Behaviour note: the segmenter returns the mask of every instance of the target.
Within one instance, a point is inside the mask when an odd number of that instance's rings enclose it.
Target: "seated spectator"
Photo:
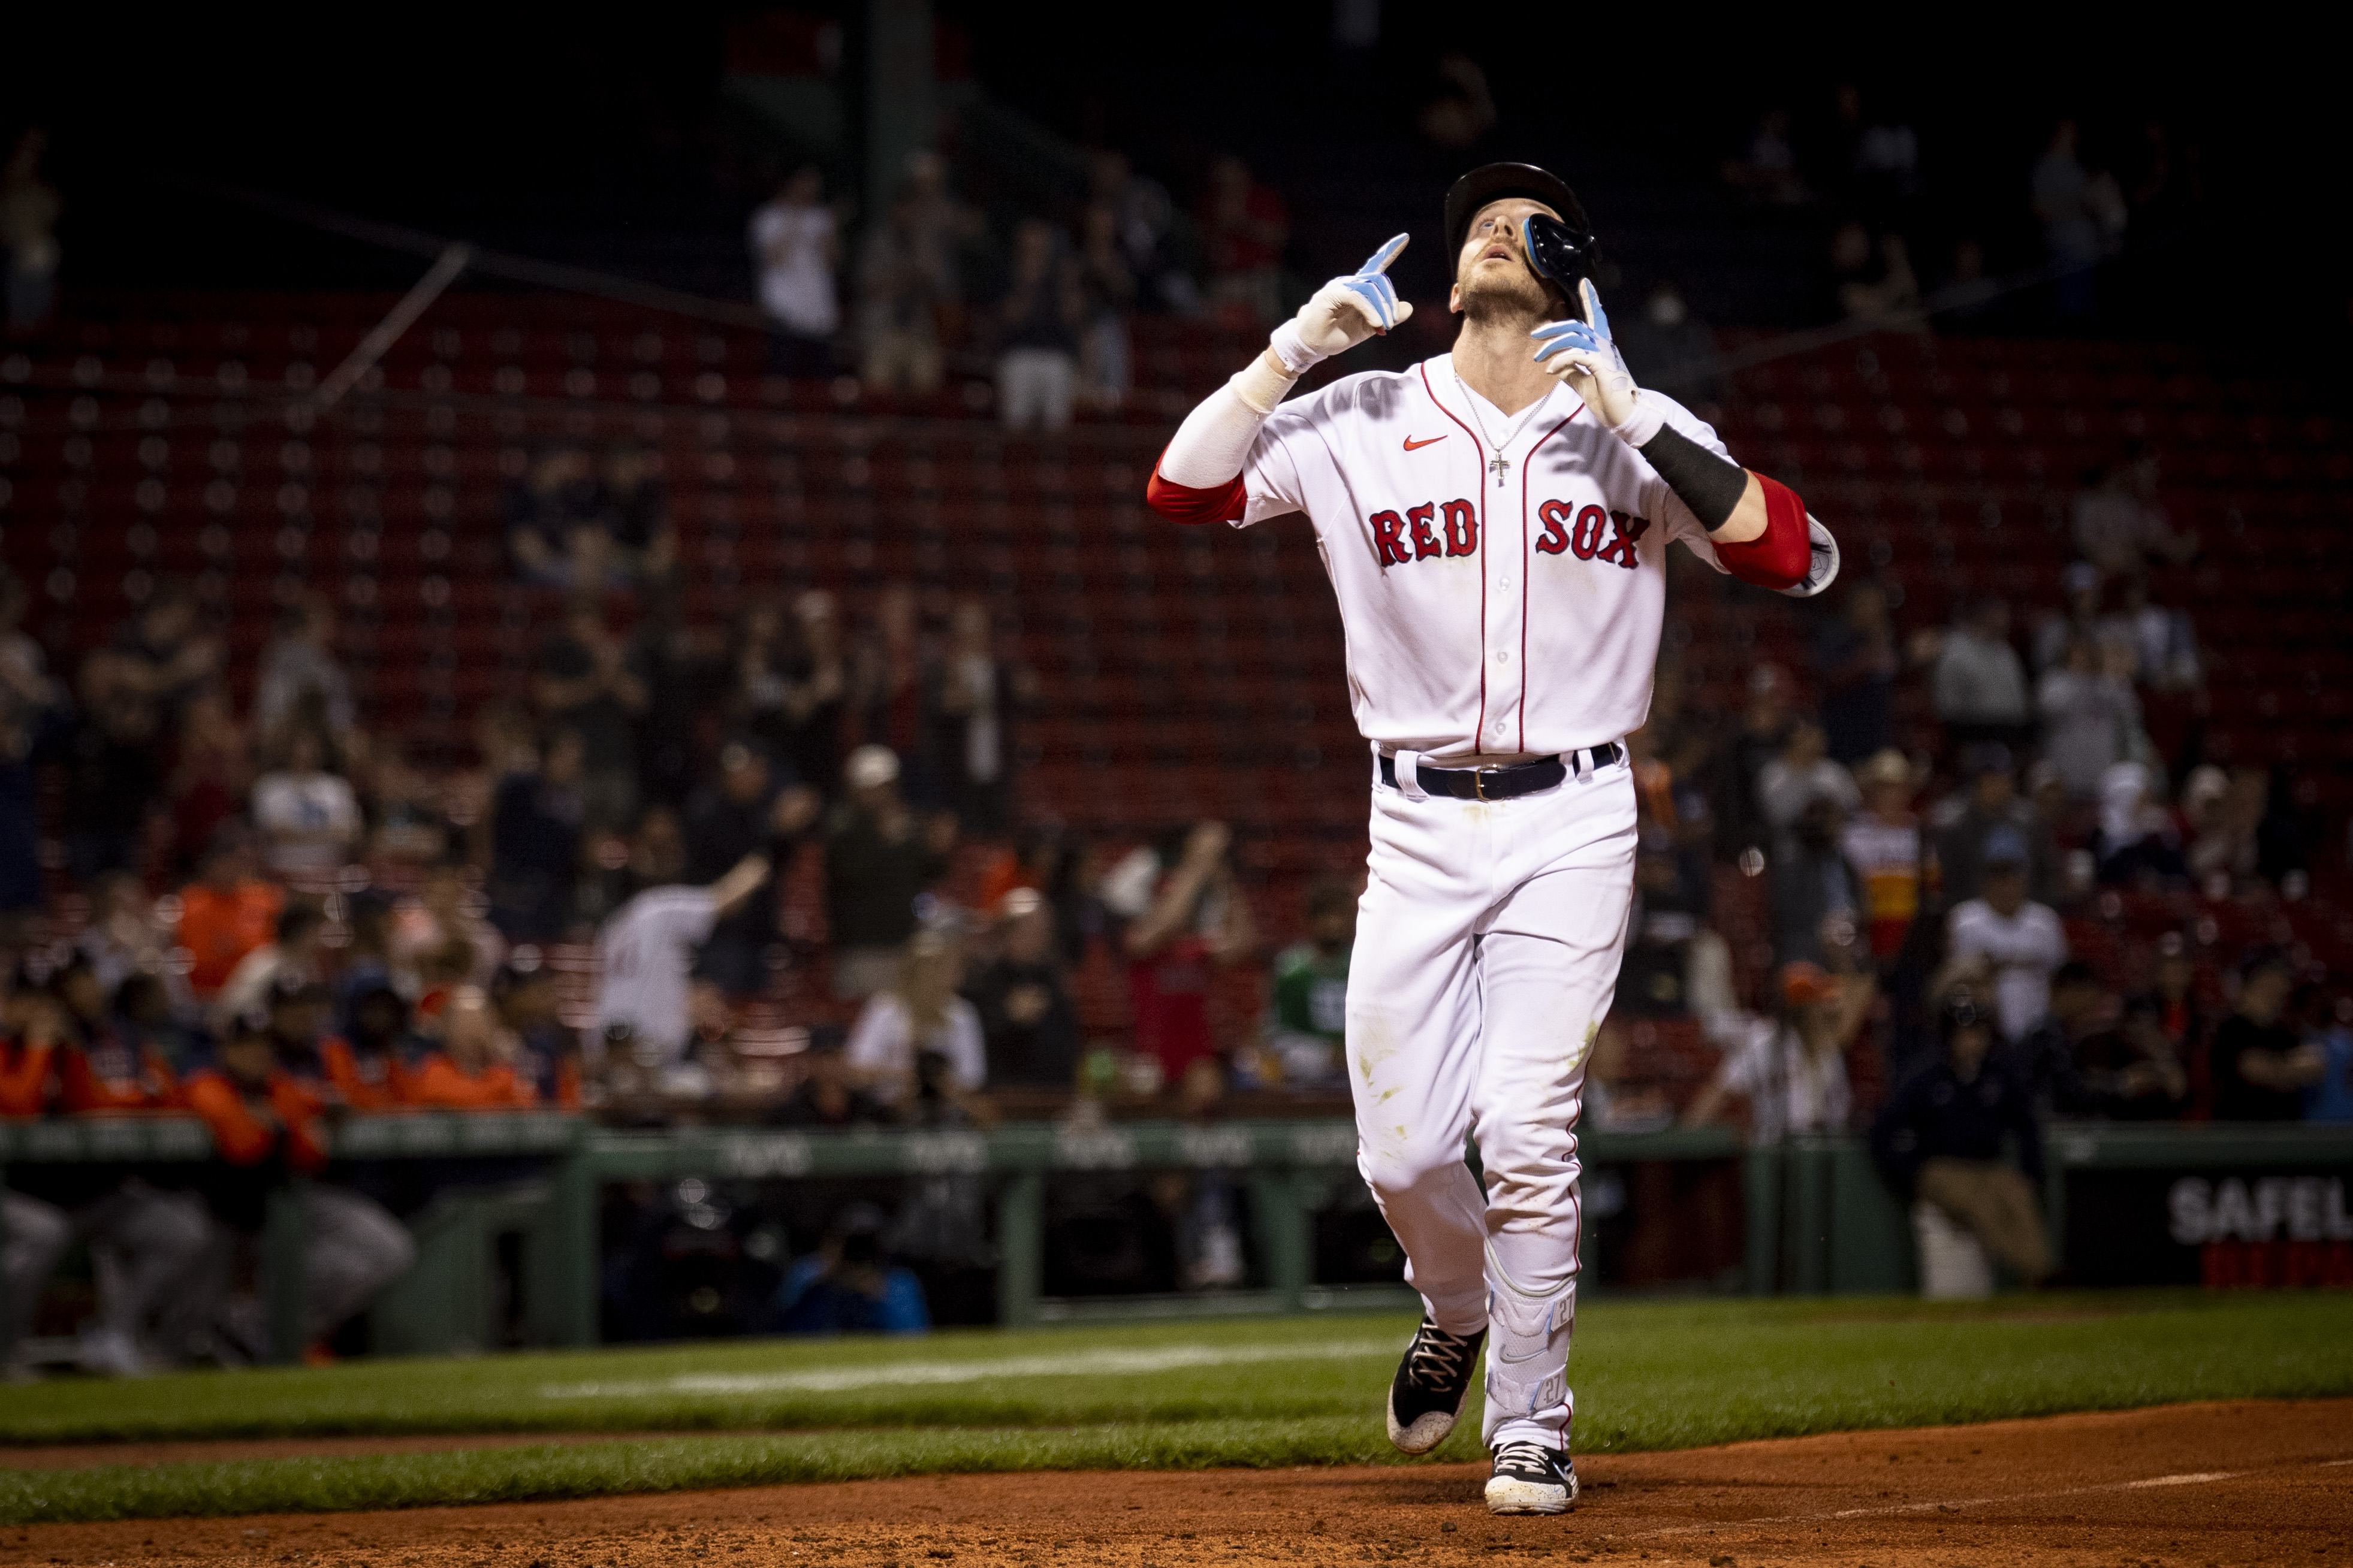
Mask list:
[[[823,173],[815,164],[798,167],[750,217],[747,235],[758,279],[760,302],[775,324],[771,367],[776,374],[797,379],[824,379],[833,375],[832,341],[840,322],[835,279],[840,247],[836,214],[823,201]]]
[[[2060,919],[2052,910],[2028,898],[2027,847],[2022,837],[2012,830],[1989,833],[1983,852],[1984,877],[1980,895],[1952,907],[1947,925],[1947,961],[1956,965],[1982,964],[1990,975],[1991,1018],[2002,1040],[2016,1044],[2050,1012],[2050,978],[2068,958],[2067,940]]]
[[[1128,921],[1120,946],[1127,961],[1136,1052],[1158,1064],[1163,1084],[1176,1087],[1189,1097],[1213,1096],[1220,1066],[1208,1010],[1212,976],[1218,965],[1245,958],[1256,945],[1255,926],[1229,862],[1230,832],[1222,822],[1206,821],[1168,830],[1154,847],[1138,849],[1106,877],[1102,898],[1112,913]],[[1187,1083],[1198,1069],[1201,1082]]]
[[[1966,793],[1940,804],[1935,815],[1934,847],[1941,890],[1948,906],[1978,898],[1983,889],[1987,845],[1996,832],[2013,833],[2027,849],[2030,896],[2046,903],[2059,896],[2059,863],[2055,844],[2031,805],[2019,797],[2012,755],[2005,745],[1984,742],[1964,753],[1960,769]]]
[[[1792,823],[1784,849],[1772,864],[1771,890],[1775,962],[1828,963],[1831,948],[1845,946],[1862,931],[1870,910],[1869,892],[1862,874],[1847,858],[1840,845],[1844,814],[1831,798],[1818,795]]]
[[[676,568],[676,536],[670,523],[668,487],[658,470],[658,458],[635,442],[616,443],[605,455],[597,496],[611,542],[614,566],[617,574],[648,585],[665,582]]]
[[[1002,350],[997,369],[999,410],[1007,428],[1058,430],[1069,425],[1075,395],[1079,335],[1085,320],[1086,300],[1078,272],[1065,255],[1061,233],[1042,218],[1025,218],[1016,229],[1008,285],[997,309]]]
[[[2186,611],[2165,608],[2150,603],[2146,575],[2137,574],[2124,580],[2120,608],[2102,619],[2098,633],[2103,643],[2128,643],[2135,651],[2134,677],[2143,689],[2160,692],[2192,691],[2203,685],[2203,668],[2191,619]]]
[[[795,837],[817,819],[821,805],[813,790],[781,786],[765,752],[739,740],[723,746],[717,783],[699,789],[688,801],[683,825],[687,880],[714,881],[750,854],[765,852],[776,866],[788,866],[795,852]],[[774,899],[750,901],[715,924],[702,952],[697,971],[732,998],[756,994],[767,982],[767,953],[779,942]]]
[[[507,954],[508,944],[497,927],[482,916],[483,900],[469,886],[470,868],[444,863],[428,869],[416,892],[403,897],[394,910],[391,943],[392,973],[403,987],[414,994],[417,970],[425,956],[445,951],[453,941],[463,942],[471,950],[472,967],[464,978],[485,984]]]
[[[2116,671],[2126,650],[2104,651],[2087,640],[2071,642],[2063,666],[2044,673],[2037,689],[2037,706],[2045,722],[2044,752],[2073,800],[2088,801],[2096,797],[2101,778],[2108,768],[2131,754],[2141,731],[2141,709],[2132,688]]]
[[[880,990],[895,973],[903,945],[919,926],[917,901],[944,872],[956,834],[955,818],[944,813],[922,823],[899,790],[900,760],[889,748],[870,743],[853,752],[843,769],[849,797],[832,813],[825,847],[827,902],[834,954],[833,994],[839,1000],[860,999]]]
[[[75,944],[90,963],[100,985],[110,994],[132,973],[145,973],[168,977],[167,984],[185,984],[175,966],[171,964],[165,928],[160,923],[155,905],[137,874],[124,871],[107,874],[90,888],[90,919]]]
[[[256,877],[252,842],[242,829],[231,825],[216,834],[199,870],[198,879],[178,890],[182,910],[177,928],[177,943],[189,954],[188,987],[195,1000],[209,1004],[248,955],[270,942],[285,902],[284,889]]]
[[[285,738],[280,764],[255,782],[252,817],[260,838],[265,867],[276,879],[316,884],[349,863],[358,847],[364,824],[352,784],[339,771],[324,733],[300,722]]]
[[[890,1111],[865,1090],[848,1060],[843,1032],[830,1025],[814,1029],[804,1061],[805,1078],[793,1094],[767,1118],[773,1125],[806,1128],[831,1128],[878,1124],[890,1121]]]
[[[1989,742],[2021,745],[2031,740],[2035,721],[2022,662],[2010,640],[2010,617],[2006,601],[1989,596],[1969,604],[1943,638],[1931,678],[1933,708],[1949,743],[1957,748]]]
[[[2030,1089],[2038,1116],[2078,1117],[2094,1114],[2099,1107],[2084,1079],[2084,1057],[2092,1041],[2115,1028],[2117,1003],[2091,965],[2078,960],[2062,964],[2050,977],[2048,1014],[2010,1047],[2010,1066],[2015,1077]]]
[[[623,828],[636,816],[638,790],[635,727],[646,709],[647,692],[639,651],[608,630],[599,599],[584,594],[570,600],[561,628],[542,647],[536,700],[549,724],[577,735],[582,750],[578,784],[585,827],[591,832]]]
[[[1852,1099],[1844,1053],[1866,1019],[1876,995],[1876,984],[1868,973],[1833,974],[1809,962],[1784,963],[1775,984],[1780,1005],[1772,1018],[1748,1018],[1732,1034],[1717,1074],[1686,1109],[1684,1125],[1704,1126],[1719,1119],[1734,1098],[1746,1101],[1752,1143],[1771,1144],[1794,1136],[1835,1136],[1844,1132],[1852,1112]]]
[[[1870,952],[1882,963],[1892,963],[1921,904],[1925,852],[1921,825],[1910,808],[1914,784],[1912,765],[1901,752],[1888,748],[1873,756],[1857,773],[1866,808],[1847,822],[1840,837],[1841,851],[1863,879]]]
[[[1819,723],[1802,718],[1791,727],[1778,753],[1764,763],[1757,777],[1756,794],[1766,821],[1781,839],[1780,848],[1786,853],[1787,837],[1799,816],[1817,799],[1828,800],[1839,823],[1862,805],[1860,793],[1847,769],[1826,754],[1827,735]]]
[[[322,1039],[318,1051],[325,1077],[346,1105],[359,1110],[384,1111],[419,1102],[410,1087],[411,1062],[424,1043],[412,1033],[410,1007],[388,982],[377,980],[347,995],[344,1033]]]
[[[2164,1026],[2162,1008],[2154,996],[2143,994],[2126,1003],[2117,1028],[2094,1034],[2078,1044],[2076,1057],[2083,1087],[2097,1116],[2118,1121],[2170,1121],[2182,1119],[2190,1105],[2190,1088],[2187,1066]]]
[[[2136,445],[2094,485],[2078,493],[2073,501],[2071,524],[2076,549],[2088,563],[2106,575],[2129,579],[2138,576],[2153,564],[2184,563],[2197,555],[2200,542],[2196,532],[2176,532],[2157,497],[2160,458],[2153,449]]]
[[[510,552],[523,580],[539,586],[594,590],[601,587],[610,549],[596,476],[587,453],[576,447],[554,443],[535,454],[524,476],[508,484],[501,502]]]
[[[1991,1020],[1967,991],[1955,992],[1942,1008],[1942,1057],[1899,1087],[1874,1123],[1871,1137],[1873,1157],[1885,1178],[1906,1200],[1931,1202],[2030,1285],[2047,1279],[2053,1265],[2037,1196],[2042,1172],[2042,1141],[2029,1090],[2008,1074],[1995,1052]],[[2019,1169],[2003,1162],[2004,1139],[2014,1139],[2019,1152]]]
[[[1077,1016],[1058,958],[1053,909],[1035,889],[1016,888],[998,905],[997,955],[970,977],[963,991],[978,1014],[989,1087],[1018,1086],[1068,1089],[1075,1085],[1081,1044]]]
[[[690,983],[696,948],[708,937],[715,923],[768,885],[771,865],[765,854],[750,854],[708,886],[662,885],[650,887],[634,896],[607,921],[597,938],[600,980],[594,1021],[601,1039],[629,1039],[641,1066],[654,1067],[683,1060],[692,1036]]]
[[[2321,986],[2303,986],[2290,1003],[2290,1011],[2302,1020],[2307,1046],[2318,1047],[2323,1062],[2323,1075],[2305,1090],[2305,1121],[2318,1122],[2353,1122],[2353,999],[2331,998]]]
[[[250,952],[241,960],[212,1000],[210,1011],[216,1031],[224,1031],[234,1018],[266,1002],[275,987],[286,980],[306,984],[316,982],[322,972],[328,926],[322,909],[313,901],[302,900],[288,903],[277,918],[275,940]]]
[[[883,1215],[872,1205],[851,1204],[835,1219],[818,1250],[796,1261],[779,1288],[776,1300],[780,1332],[810,1336],[867,1331],[907,1336],[927,1332],[931,1323],[923,1285],[911,1269],[887,1261],[882,1244]]]
[[[575,1110],[582,1103],[581,1056],[579,1037],[560,1017],[554,973],[534,952],[525,951],[497,969],[490,991],[501,1026],[512,1033],[517,1042],[516,1069],[542,1103]]]
[[[518,1041],[501,1025],[486,994],[478,986],[457,987],[444,1010],[440,1048],[424,1053],[406,1076],[405,1089],[411,1104],[463,1110],[527,1107],[538,1102],[533,1087],[517,1071]]]
[[[1256,181],[1242,160],[1230,154],[1219,157],[1211,166],[1208,190],[1197,217],[1206,252],[1208,302],[1221,319],[1234,325],[1261,331],[1282,317],[1280,266],[1289,234],[1287,208],[1280,195]]]
[[[109,994],[87,958],[76,952],[48,977],[48,989],[62,1006],[64,1026],[56,1065],[58,1108],[70,1114],[172,1110],[179,1108],[181,1100],[175,1067],[162,1042],[124,1026]]]
[[[175,1002],[174,989],[161,974],[141,972],[127,976],[114,992],[112,1006],[116,1026],[125,1042],[143,1058],[157,1058],[176,1073],[197,1058],[199,1047],[209,1044],[194,1025],[195,1013]]]
[[[332,601],[323,595],[305,594],[280,612],[276,636],[261,656],[250,718],[257,733],[266,736],[280,735],[300,714],[316,714],[332,737],[347,735],[358,723],[349,679],[334,652],[335,624]]]
[[[543,761],[534,754],[531,771],[508,772],[496,784],[491,816],[491,862],[487,883],[491,921],[509,942],[545,942],[561,939],[570,921],[582,852],[584,812],[580,785],[583,751],[579,734],[566,729],[546,742]]]
[[[2210,1054],[2214,1120],[2221,1121],[2290,1121],[2303,1118],[2305,1092],[2323,1081],[2328,1064],[2323,1047],[2303,1040],[2284,1014],[2295,983],[2293,966],[2282,953],[2268,952],[2259,953],[2245,965],[2233,1011],[2214,1029]]]
[[[858,258],[860,378],[869,391],[926,399],[938,391],[944,377],[944,353],[938,329],[942,309],[954,300],[954,287],[946,248],[922,243],[923,209],[913,191],[902,189],[892,200],[884,222],[872,227]]]
[[[1268,1044],[1281,1065],[1281,1081],[1299,1087],[1328,1087],[1345,1083],[1345,1005],[1348,975],[1356,926],[1357,890],[1345,882],[1327,878],[1309,886],[1304,900],[1306,939],[1286,950],[1275,959]]]
[[[248,1237],[260,1233],[269,1193],[297,1174],[314,1178],[304,1192],[304,1337],[315,1354],[332,1333],[412,1265],[417,1248],[406,1229],[377,1203],[353,1191],[314,1179],[325,1170],[328,1156],[322,1117],[328,1101],[280,1063],[269,1029],[252,1019],[235,1022],[213,1065],[190,1076],[185,1086],[188,1104],[209,1126],[217,1155],[201,1180],[207,1205],[217,1223]],[[229,1317],[230,1335],[246,1353],[259,1360],[269,1349],[260,1302],[253,1300]]]
[[[1846,588],[1838,616],[1823,617],[1816,633],[1813,653],[1820,689],[1820,719],[1824,733],[1826,752],[1832,761],[1850,767],[1888,746],[1890,731],[1890,709],[1895,679],[1902,666],[1883,589],[1865,578]]]
[[[2106,768],[2100,782],[2098,824],[2091,842],[2099,883],[2111,886],[2140,886],[2166,882],[2179,883],[2188,875],[2172,815],[2151,799],[2151,771],[2140,762],[2124,761]]]
[[[918,1084],[918,1057],[934,1053],[946,1059],[954,1086],[967,1093],[978,1091],[988,1080],[988,1066],[979,1015],[974,1005],[955,992],[962,978],[962,959],[954,943],[935,931],[920,932],[908,943],[902,965],[894,980],[871,996],[849,1035],[848,1061],[859,1080],[880,1104],[902,1111],[912,1105]]]

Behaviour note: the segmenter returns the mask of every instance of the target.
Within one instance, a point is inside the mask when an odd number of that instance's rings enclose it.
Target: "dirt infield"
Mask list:
[[[1935,1429],[1841,1435],[1690,1451],[1580,1459],[1587,1498],[1569,1518],[1494,1520],[1478,1504],[1479,1473],[1473,1467],[969,1476],[405,1512],[26,1527],[0,1531],[0,1564],[227,1563],[575,1568],[793,1563],[994,1568],[997,1564],[1490,1563],[1519,1559],[1737,1567],[1752,1563],[2174,1565],[2342,1563],[2353,1549],[2353,1401],[2218,1404]]]

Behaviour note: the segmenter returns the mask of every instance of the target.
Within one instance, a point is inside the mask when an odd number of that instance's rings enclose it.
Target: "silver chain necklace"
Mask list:
[[[1486,467],[1494,474],[1496,488],[1500,490],[1505,487],[1506,476],[1512,462],[1504,455],[1504,448],[1511,440],[1514,440],[1534,415],[1547,399],[1542,395],[1516,417],[1508,428],[1503,442],[1496,441],[1488,431],[1479,407],[1480,399],[1468,387],[1450,360],[1450,373],[1455,380],[1482,437],[1487,441],[1493,455]]]

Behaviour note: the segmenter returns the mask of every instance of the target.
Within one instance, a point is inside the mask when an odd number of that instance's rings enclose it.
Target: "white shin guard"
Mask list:
[[[1492,1241],[1486,1252],[1490,1277],[1490,1332],[1485,1381],[1487,1444],[1493,1447],[1504,1426],[1526,1426],[1510,1436],[1541,1436],[1557,1446],[1566,1443],[1569,1400],[1566,1371],[1574,1318],[1575,1281],[1571,1279],[1546,1289],[1529,1289],[1514,1280],[1496,1258]]]

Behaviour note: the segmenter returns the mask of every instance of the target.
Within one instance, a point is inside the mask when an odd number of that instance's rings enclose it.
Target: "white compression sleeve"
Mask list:
[[[1225,485],[1239,475],[1265,417],[1293,384],[1292,379],[1278,374],[1261,354],[1221,388],[1210,395],[1187,416],[1164,453],[1158,468],[1162,478],[1173,484],[1202,489]]]

